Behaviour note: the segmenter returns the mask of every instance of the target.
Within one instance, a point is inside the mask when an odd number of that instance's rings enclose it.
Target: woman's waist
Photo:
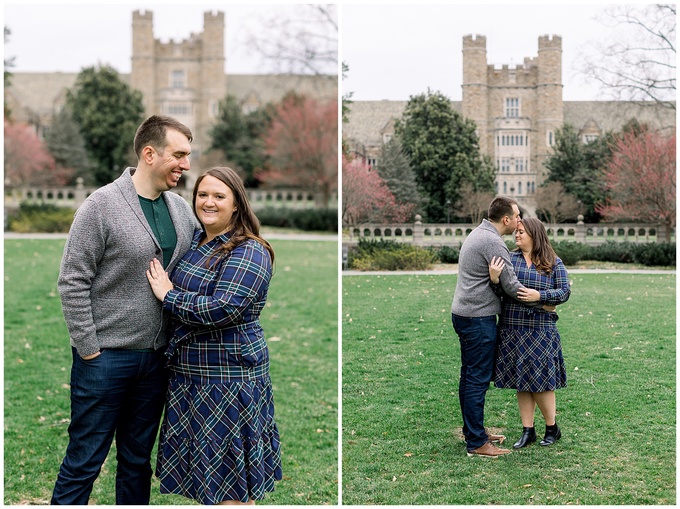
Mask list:
[[[241,324],[229,327],[209,327],[192,325],[177,321],[173,321],[171,330],[173,339],[188,338],[192,341],[196,341],[215,342],[227,344],[232,343],[238,343],[244,336],[253,339],[263,337],[263,331],[259,321],[255,321]]]
[[[173,375],[174,383],[185,384],[223,384],[230,383],[249,382],[261,380],[265,382],[269,380],[269,359],[267,358],[261,363],[250,367],[237,363],[201,362],[200,364],[184,362],[181,355],[169,367]]]
[[[554,312],[549,312],[541,309],[531,308],[519,305],[504,306],[499,323],[508,328],[526,328],[530,327],[537,328],[555,327],[555,323],[558,319],[558,315]]]

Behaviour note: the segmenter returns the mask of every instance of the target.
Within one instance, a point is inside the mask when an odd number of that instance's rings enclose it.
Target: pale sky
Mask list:
[[[340,59],[349,65],[348,77],[342,81],[342,93],[353,92],[352,100],[406,100],[429,89],[442,92],[452,100],[460,100],[462,96],[462,36],[470,34],[486,35],[487,41],[487,63],[498,65],[521,65],[525,57],[537,57],[539,36],[549,34],[562,35],[563,100],[590,100],[607,99],[594,83],[587,83],[575,67],[581,54],[588,51],[594,41],[604,41],[615,35],[612,29],[594,19],[607,5],[600,0],[567,4],[544,3],[520,4],[499,0],[495,3],[481,5],[458,2],[438,2],[425,4],[393,3],[377,0],[370,4],[354,0],[335,1],[340,11]],[[266,35],[265,22],[273,17],[284,17],[302,5],[277,2],[244,4],[228,1],[196,5],[180,4],[159,0],[147,0],[142,3],[94,4],[64,4],[49,0],[35,0],[26,6],[12,0],[4,8],[4,25],[10,28],[11,34],[5,49],[5,58],[15,57],[13,71],[77,72],[84,67],[105,63],[124,73],[130,72],[132,10],[153,10],[155,37],[165,41],[188,39],[191,33],[203,31],[203,12],[218,10],[226,13],[226,72],[237,74],[274,72],[271,64],[249,50],[248,37],[254,34]]]
[[[26,1],[21,6],[14,0],[4,6],[4,25],[12,31],[4,51],[5,59],[15,56],[14,72],[79,72],[82,68],[101,64],[109,64],[121,73],[129,73],[131,68],[132,30],[132,12],[136,10],[149,10],[153,12],[154,36],[165,42],[171,39],[178,41],[188,39],[191,33],[203,32],[203,14],[208,11],[221,11],[225,13],[225,38],[226,72],[237,74],[259,74],[273,72],[271,65],[249,50],[248,39],[251,34],[266,34],[266,21],[276,16],[280,19],[301,8],[301,5],[274,3],[254,3],[246,5],[228,1],[196,4],[185,2],[181,5],[151,0],[112,4],[94,3],[59,3],[52,1]],[[336,74],[337,67],[326,71]]]
[[[544,2],[540,4],[448,4],[410,5],[404,4],[344,5],[341,10],[342,36],[341,44],[342,60],[349,65],[349,71],[342,84],[343,93],[353,92],[352,100],[408,100],[410,96],[427,92],[428,88],[441,92],[452,100],[462,100],[462,37],[469,34],[485,35],[487,40],[487,63],[497,65],[521,65],[526,57],[537,57],[539,36],[551,34],[562,36],[563,100],[599,100],[598,87],[585,82],[574,66],[581,51],[588,51],[592,40],[604,40],[611,36],[612,30],[593,19],[606,5],[596,1],[566,5]]]

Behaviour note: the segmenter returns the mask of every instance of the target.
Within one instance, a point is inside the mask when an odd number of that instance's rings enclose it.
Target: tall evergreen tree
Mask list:
[[[606,133],[596,140],[584,144],[575,128],[569,124],[565,124],[562,129],[556,130],[555,139],[554,154],[545,162],[549,173],[545,183],[558,182],[562,184],[566,192],[574,196],[584,206],[584,217],[586,222],[598,222],[602,216],[595,210],[596,205],[606,199],[604,171],[610,161],[612,152],[611,147],[616,135],[610,133]]]
[[[57,166],[72,170],[71,177],[74,183],[75,179],[79,177],[83,178],[85,185],[92,185],[96,182],[93,174],[94,164],[90,159],[87,152],[84,139],[78,127],[67,108],[62,108],[60,112],[53,117],[52,125],[45,138],[47,149],[53,157]]]
[[[426,201],[421,194],[416,181],[414,172],[410,165],[408,158],[404,153],[400,142],[397,137],[392,137],[387,143],[383,144],[381,150],[380,161],[376,168],[378,173],[394,196],[397,203],[402,204],[413,204],[415,213],[421,213]]]
[[[247,186],[252,187],[257,186],[258,182],[254,175],[255,170],[263,167],[266,160],[264,148],[264,137],[271,122],[274,107],[270,104],[249,113],[243,113],[241,106],[234,96],[228,95],[224,100],[220,102],[219,115],[210,131],[211,143],[210,150],[220,150],[228,161],[243,175]]]
[[[102,185],[110,182],[119,176],[126,166],[135,164],[136,160],[133,149],[133,140],[137,128],[143,120],[144,109],[141,92],[134,90],[121,79],[117,71],[111,67],[105,66],[84,68],[79,74],[73,88],[67,92],[66,102],[83,136],[88,154],[96,165],[94,172],[95,184]]]
[[[429,91],[425,94],[411,97],[401,118],[396,121],[395,130],[403,145],[404,150],[410,161],[420,188],[427,194],[429,201],[425,208],[427,220],[433,222],[442,222],[446,220],[447,200],[455,207],[460,200],[459,189],[464,182],[472,182],[478,190],[483,191],[490,183],[493,190],[493,178],[489,179],[489,167],[480,156],[476,126],[472,120],[466,119],[452,108],[450,100],[441,93]]]

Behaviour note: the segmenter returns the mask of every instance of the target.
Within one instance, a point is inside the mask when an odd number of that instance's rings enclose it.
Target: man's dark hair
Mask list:
[[[505,216],[513,217],[513,211],[512,205],[518,205],[517,201],[511,198],[510,198],[500,196],[493,199],[488,208],[488,217],[490,221],[498,222]]]
[[[165,149],[167,142],[166,137],[167,129],[172,129],[178,131],[187,137],[190,143],[192,140],[192,134],[189,128],[175,119],[169,116],[153,115],[143,122],[137,129],[134,140],[134,149],[138,159],[141,159],[141,154],[144,147],[149,145],[161,152]]]

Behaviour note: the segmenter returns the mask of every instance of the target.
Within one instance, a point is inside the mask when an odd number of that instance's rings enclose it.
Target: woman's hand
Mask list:
[[[517,299],[522,302],[536,302],[540,300],[540,291],[536,290],[523,287],[518,290]]]
[[[162,302],[168,292],[173,289],[173,285],[169,278],[168,274],[164,271],[161,263],[155,258],[150,264],[150,268],[146,273],[148,279],[155,296]]]
[[[505,265],[504,260],[500,257],[493,257],[490,263],[489,268],[489,273],[492,284],[493,283],[498,285],[499,281],[500,275]]]

